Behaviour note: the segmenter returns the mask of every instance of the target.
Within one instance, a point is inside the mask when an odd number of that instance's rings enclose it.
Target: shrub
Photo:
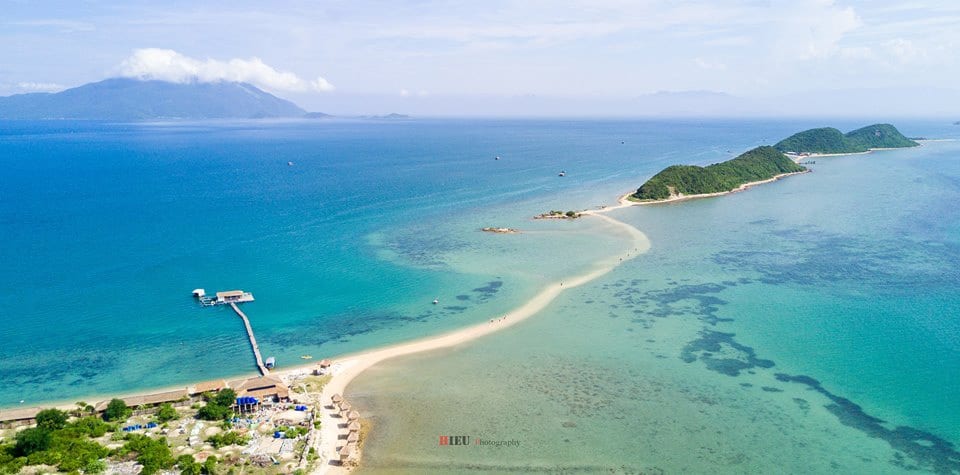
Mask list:
[[[223,433],[214,435],[206,439],[206,442],[210,443],[213,447],[218,449],[225,446],[232,445],[243,445],[248,442],[249,438],[233,431],[229,431]]]
[[[224,420],[228,418],[232,415],[232,410],[228,407],[223,406],[212,401],[200,408],[197,414],[197,417],[203,420]]]
[[[101,437],[114,428],[112,425],[104,422],[98,418],[90,416],[70,422],[65,429],[74,433],[87,436],[93,438]]]
[[[130,409],[122,399],[113,398],[109,403],[103,415],[103,416],[106,421],[117,421],[124,420],[132,414],[132,409]]]
[[[143,466],[142,475],[150,475],[162,469],[171,468],[175,463],[167,443],[166,438],[153,439],[144,435],[138,434],[129,434],[127,437],[127,443],[118,451],[122,455],[130,453],[137,453],[136,460]]]
[[[29,456],[35,453],[47,450],[50,446],[52,442],[51,431],[47,429],[38,427],[23,430],[16,435],[15,440],[14,453],[19,456]]]
[[[180,470],[182,475],[201,475],[202,470],[200,464],[196,462],[192,455],[185,454],[177,458],[177,466]]]
[[[163,403],[159,408],[156,414],[156,417],[159,422],[164,423],[178,418],[179,414],[175,408],[169,403]]]
[[[218,461],[216,456],[211,455],[203,462],[202,473],[212,475],[216,473],[216,468]]]
[[[63,428],[66,424],[68,419],[68,415],[66,412],[56,409],[46,409],[37,413],[36,417],[37,425],[38,427],[50,430],[57,430]]]

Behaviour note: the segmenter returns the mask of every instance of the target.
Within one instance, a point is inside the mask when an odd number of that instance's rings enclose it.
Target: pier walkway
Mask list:
[[[230,302],[229,304],[232,308],[243,321],[249,338],[249,340],[255,356],[257,365],[262,375],[266,376],[269,372],[269,369],[265,365],[261,356],[259,348],[252,328],[247,317],[234,302]]]

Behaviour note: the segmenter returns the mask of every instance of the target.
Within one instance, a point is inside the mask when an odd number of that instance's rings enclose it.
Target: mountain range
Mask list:
[[[316,117],[324,115],[315,113],[311,115],[293,103],[275,96],[247,83],[236,82],[190,83],[175,83],[156,80],[142,80],[127,78],[112,78],[53,93],[32,93],[0,97],[0,119],[85,119],[108,120],[185,119],[260,118],[293,117]]]

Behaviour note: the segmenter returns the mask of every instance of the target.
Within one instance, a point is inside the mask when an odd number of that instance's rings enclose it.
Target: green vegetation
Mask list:
[[[55,430],[62,429],[66,424],[69,416],[66,412],[55,409],[44,409],[37,413],[36,418],[37,427],[49,430]]]
[[[227,420],[233,413],[231,407],[236,399],[236,393],[231,389],[223,389],[213,396],[205,395],[205,399],[207,399],[207,404],[199,409],[197,416],[201,419],[206,420]]]
[[[177,468],[180,469],[181,475],[199,475],[206,474],[211,475],[216,473],[216,466],[218,461],[216,456],[210,456],[205,460],[203,464],[197,463],[192,455],[182,455],[176,459]]]
[[[175,408],[169,403],[163,403],[159,408],[156,414],[157,422],[164,423],[178,418],[179,415]]]
[[[106,468],[101,460],[110,452],[104,447],[90,439],[104,435],[111,426],[95,417],[86,417],[67,424],[64,412],[52,408],[38,413],[38,426],[20,431],[16,436],[14,444],[0,447],[0,473],[15,473],[27,465],[46,465],[55,466],[61,471],[68,472],[82,470],[86,473],[100,473]]]
[[[216,474],[216,468],[218,460],[216,456],[211,455],[204,461],[202,469],[202,474]],[[230,471],[232,472],[232,468]]]
[[[275,429],[278,431],[283,432],[286,438],[295,438],[306,435],[309,431],[309,428],[301,426],[282,426]]]
[[[143,467],[141,474],[148,475],[155,473],[161,470],[173,467],[175,461],[167,444],[166,438],[162,438],[154,439],[144,435],[138,434],[130,434],[126,436],[127,442],[117,451],[118,455],[125,456],[136,454],[135,458]]]
[[[206,442],[210,443],[214,448],[218,449],[225,446],[234,445],[245,445],[249,440],[249,438],[237,432],[231,431],[230,431],[214,435],[206,439]]]
[[[844,134],[834,128],[816,128],[797,133],[777,143],[774,147],[782,152],[803,153],[856,153],[863,152],[876,148],[897,148],[917,146],[917,143],[904,136],[893,126],[889,124],[874,124]]]
[[[668,167],[657,174],[642,185],[632,197],[641,200],[664,200],[676,194],[693,195],[731,191],[746,183],[768,179],[780,174],[803,171],[806,169],[795,163],[775,148],[768,146],[761,146],[730,160],[705,167],[684,165],[676,165]]]
[[[52,441],[52,431],[38,427],[26,429],[18,433],[15,438],[14,453],[18,456],[29,456],[35,453],[44,451],[50,448]]]
[[[877,148],[901,148],[918,146],[919,144],[901,134],[893,125],[887,124],[875,124],[849,132],[845,136],[848,141],[862,147],[870,149]]]
[[[201,475],[201,465],[197,463],[192,455],[185,454],[180,456],[176,460],[176,465],[180,470],[182,475]]]
[[[114,398],[109,403],[104,412],[103,416],[106,421],[118,421],[123,420],[132,415],[132,409],[127,406],[123,400]]]

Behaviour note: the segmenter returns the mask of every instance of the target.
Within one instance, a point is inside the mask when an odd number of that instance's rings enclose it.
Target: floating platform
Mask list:
[[[204,306],[225,305],[235,303],[251,302],[255,300],[252,293],[241,290],[236,290],[217,292],[215,297],[208,297],[202,289],[196,289],[193,293],[200,303]]]

